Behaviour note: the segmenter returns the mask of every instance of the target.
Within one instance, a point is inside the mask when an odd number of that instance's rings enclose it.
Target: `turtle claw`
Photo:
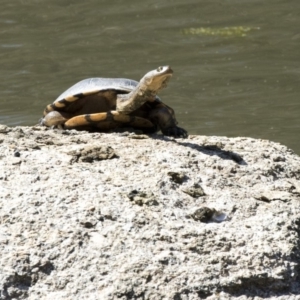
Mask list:
[[[188,136],[188,134],[186,130],[182,128],[175,126],[174,127],[170,127],[164,130],[163,129],[163,134],[167,136],[172,136],[176,138],[187,138]]]

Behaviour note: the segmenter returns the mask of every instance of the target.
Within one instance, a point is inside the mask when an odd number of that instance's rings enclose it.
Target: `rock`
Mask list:
[[[196,184],[192,185],[194,186],[188,187],[187,187],[181,190],[184,192],[195,198],[197,198],[205,195],[205,193],[200,185]]]
[[[0,299],[209,299],[298,299],[300,292],[300,157],[284,146],[269,141],[246,138],[191,136],[187,139],[176,139],[155,135],[146,136],[124,132],[110,134],[52,130],[41,127],[8,127],[0,124]]]
[[[91,163],[95,161],[107,159],[111,159],[116,157],[116,155],[112,147],[107,146],[95,145],[91,145],[93,146],[88,146],[80,147],[74,150],[66,152],[70,155],[75,157],[74,158],[73,162],[87,162]]]
[[[158,205],[158,203],[153,194],[154,193],[149,192],[149,193],[141,191],[133,190],[128,194],[128,198],[136,204],[140,205],[141,206],[145,204],[146,205],[150,206],[154,205]]]
[[[182,184],[186,178],[186,175],[182,172],[178,172],[170,171],[167,173],[172,181],[179,184]]]
[[[190,215],[190,216],[196,221],[204,222],[205,223],[211,220],[216,211],[214,208],[211,209],[207,207],[202,207],[197,209]]]
[[[0,133],[5,134],[9,132],[10,130],[11,129],[7,126],[5,125],[1,125],[0,123]]]

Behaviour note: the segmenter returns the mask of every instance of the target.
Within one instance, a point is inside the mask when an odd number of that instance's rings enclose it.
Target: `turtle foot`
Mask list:
[[[174,127],[170,127],[163,130],[162,131],[164,135],[168,136],[172,136],[176,138],[187,138],[188,136],[188,134],[186,130],[182,128],[175,126]]]

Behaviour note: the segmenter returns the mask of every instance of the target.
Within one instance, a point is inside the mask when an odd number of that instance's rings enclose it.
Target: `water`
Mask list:
[[[93,0],[80,1],[52,0],[3,0],[1,5],[0,22],[0,90],[2,94],[0,102],[0,123],[10,125],[35,125],[41,116],[44,107],[70,86],[82,79],[90,77],[124,77],[138,80],[147,72],[161,65],[171,65],[175,73],[168,86],[160,95],[164,101],[175,109],[180,125],[188,130],[190,134],[210,135],[245,136],[272,140],[287,145],[300,155],[299,123],[300,107],[300,87],[299,83],[300,67],[299,45],[300,39],[300,2],[296,0],[247,0],[214,0],[210,1],[182,0],[157,1]],[[253,29],[242,36],[234,32],[234,28],[240,26]],[[206,34],[193,34],[190,28],[201,29]],[[221,34],[229,26],[227,34]]]

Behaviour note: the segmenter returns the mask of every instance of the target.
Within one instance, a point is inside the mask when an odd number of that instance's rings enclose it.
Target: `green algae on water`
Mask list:
[[[186,35],[201,35],[214,36],[235,37],[245,37],[251,31],[261,29],[258,27],[252,27],[238,26],[235,26],[231,27],[227,27],[217,28],[207,27],[191,28],[187,28],[182,30],[182,33]]]

